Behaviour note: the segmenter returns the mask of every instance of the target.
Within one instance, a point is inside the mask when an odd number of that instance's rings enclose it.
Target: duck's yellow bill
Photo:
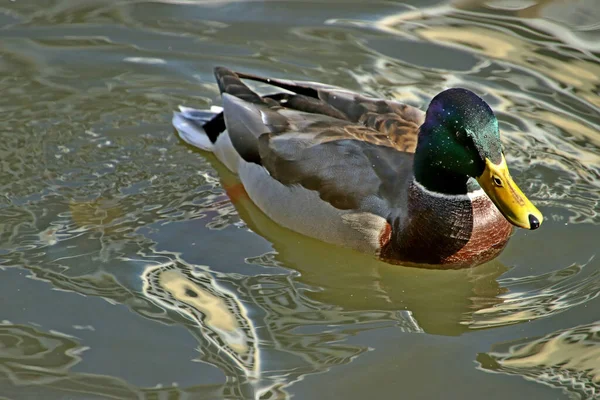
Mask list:
[[[522,228],[534,230],[540,226],[543,220],[542,214],[527,198],[515,183],[509,173],[504,156],[502,154],[502,159],[500,164],[495,164],[487,158],[484,172],[477,180],[480,185],[507,220],[511,223]]]

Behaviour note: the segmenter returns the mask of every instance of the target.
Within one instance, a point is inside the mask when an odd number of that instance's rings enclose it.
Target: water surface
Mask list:
[[[600,397],[599,245],[600,241],[600,10],[593,1],[482,2],[477,0],[396,2],[204,1],[17,0],[0,5],[0,288],[2,295],[0,334],[0,395],[12,399],[94,399],[343,398],[578,399]],[[518,183],[547,217],[540,231],[517,231],[500,257],[485,265],[461,271],[431,271],[393,266],[289,232],[271,222],[248,201],[235,178],[210,155],[192,149],[177,138],[170,124],[171,113],[180,103],[199,108],[220,104],[211,69],[218,65],[262,75],[319,81],[424,107],[432,96],[447,87],[460,86],[476,91],[490,103],[499,118],[507,158]]]

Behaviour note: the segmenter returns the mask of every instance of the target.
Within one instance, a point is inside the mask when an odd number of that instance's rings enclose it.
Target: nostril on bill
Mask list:
[[[540,224],[539,220],[532,214],[529,214],[529,217],[528,217],[530,225],[530,229],[533,230],[539,228]]]

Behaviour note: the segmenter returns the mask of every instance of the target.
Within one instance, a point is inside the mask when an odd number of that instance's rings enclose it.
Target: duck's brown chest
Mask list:
[[[444,196],[434,195],[412,187],[410,191],[408,205],[408,217],[403,220],[399,219],[391,223],[392,232],[387,243],[382,247],[381,258],[390,261],[413,264],[425,264],[442,268],[462,268],[477,265],[495,258],[504,248],[512,231],[512,225],[504,218],[486,195],[481,191],[471,196]]]

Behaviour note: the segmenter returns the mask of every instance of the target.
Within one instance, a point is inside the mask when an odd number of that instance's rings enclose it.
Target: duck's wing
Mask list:
[[[392,146],[402,151],[414,153],[416,147],[418,131],[424,120],[424,112],[417,108],[394,101],[367,97],[363,95],[338,87],[314,82],[299,81],[265,78],[249,74],[240,74],[241,78],[270,84],[296,93],[286,98],[286,107],[309,112],[324,113],[335,116],[341,115],[348,120],[373,129],[388,136]],[[360,139],[365,132],[361,132]]]
[[[259,150],[263,166],[268,170],[272,178],[287,186],[299,186],[318,193],[320,198],[338,209],[372,212],[386,218],[390,215],[390,210],[405,202],[407,184],[412,174],[412,154],[398,151],[391,147],[355,138],[354,126],[325,128],[311,127],[301,132],[293,131],[280,134],[265,134],[259,138]]]
[[[236,150],[244,160],[262,165],[273,179],[286,186],[298,186],[318,193],[320,198],[338,209],[364,211],[369,210],[387,218],[390,209],[405,198],[407,180],[412,176],[412,154],[399,149],[394,135],[353,120],[347,115],[348,109],[342,110],[317,97],[309,97],[303,94],[260,97],[243,84],[239,75],[221,67],[215,72],[223,95],[224,119],[231,142]],[[337,92],[327,91],[332,100]]]
[[[282,107],[313,114],[317,114],[355,123],[360,126],[372,128],[368,130],[359,129],[349,133],[357,135],[357,139],[367,141],[376,142],[381,145],[393,147],[401,151],[415,153],[418,131],[424,120],[424,112],[417,108],[394,101],[367,97],[345,89],[320,83],[267,78],[245,73],[234,72],[218,66],[215,72],[222,93],[228,93],[253,103],[262,102],[272,108]],[[288,92],[261,97],[251,91],[242,83],[241,78],[265,83],[285,90]],[[387,139],[381,136],[371,137],[373,133],[386,135]]]

